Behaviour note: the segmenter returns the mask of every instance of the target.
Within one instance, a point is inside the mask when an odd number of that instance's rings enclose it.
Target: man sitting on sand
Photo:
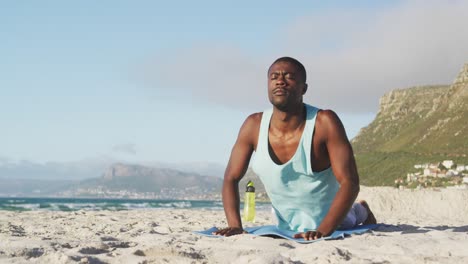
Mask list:
[[[244,233],[240,217],[238,184],[248,168],[251,157],[255,150],[252,167],[265,186],[278,220],[278,228],[297,231],[296,237],[311,240],[330,235],[334,230],[350,228],[362,223],[366,224],[377,223],[365,200],[354,203],[359,191],[359,179],[351,146],[348,140],[343,126],[337,115],[332,110],[321,110],[303,103],[303,96],[307,90],[305,67],[298,60],[288,57],[283,57],[276,60],[268,69],[268,97],[274,108],[261,113],[254,113],[247,118],[241,128],[236,142],[232,150],[230,159],[225,173],[222,193],[224,206],[228,227],[217,231],[213,234],[228,236]]]

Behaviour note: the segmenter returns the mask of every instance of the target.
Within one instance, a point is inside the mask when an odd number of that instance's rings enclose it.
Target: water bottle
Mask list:
[[[254,223],[255,221],[255,190],[254,185],[252,181],[250,181],[247,183],[244,201],[244,221],[246,221]]]

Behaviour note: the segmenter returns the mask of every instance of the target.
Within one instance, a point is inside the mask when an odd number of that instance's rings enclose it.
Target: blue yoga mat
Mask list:
[[[338,239],[355,234],[361,234],[369,230],[377,228],[380,224],[374,224],[372,225],[361,225],[351,229],[343,230],[338,230],[332,233],[330,236],[321,238],[316,240],[306,240],[302,238],[293,238],[294,234],[298,233],[298,232],[286,230],[278,229],[277,226],[271,225],[252,227],[247,227],[243,229],[251,235],[264,236],[278,236],[287,239],[295,241],[299,243],[311,243],[323,240],[327,240]],[[215,237],[224,237],[219,235],[214,235],[211,233],[219,229],[213,226],[212,228],[202,231],[194,231],[194,233],[199,234],[204,236]]]

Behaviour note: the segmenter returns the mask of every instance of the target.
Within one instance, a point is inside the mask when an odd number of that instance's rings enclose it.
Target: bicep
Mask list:
[[[250,159],[254,150],[254,142],[253,137],[255,134],[255,123],[250,116],[244,123],[240,130],[236,141],[232,149],[229,161],[224,176],[225,180],[239,181],[243,177],[247,170],[249,165]]]
[[[331,111],[326,113],[324,120],[326,124],[326,143],[332,169],[339,183],[346,181],[358,184],[359,183],[359,179],[353,152],[352,147],[347,137],[343,124],[335,113]]]

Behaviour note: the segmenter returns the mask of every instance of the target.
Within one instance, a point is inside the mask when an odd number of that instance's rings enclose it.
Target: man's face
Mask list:
[[[307,89],[307,85],[304,81],[304,76],[301,76],[294,64],[287,62],[281,61],[272,65],[268,73],[268,94],[270,102],[279,109],[286,110],[292,106],[296,106],[298,104],[302,104],[302,97],[305,93]]]

